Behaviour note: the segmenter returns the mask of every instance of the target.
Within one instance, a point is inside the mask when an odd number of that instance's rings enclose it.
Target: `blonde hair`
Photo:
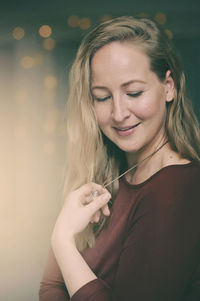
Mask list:
[[[170,42],[164,32],[156,26],[154,22],[148,19],[138,19],[130,17],[119,17],[101,24],[88,34],[83,40],[80,46],[75,60],[71,70],[69,83],[70,91],[67,103],[67,164],[64,195],[84,184],[92,181],[101,184],[108,180],[116,177],[126,166],[125,155],[111,142],[103,135],[98,126],[93,106],[93,101],[90,88],[91,84],[91,72],[90,67],[92,58],[97,51],[106,44],[116,41],[129,41],[140,46],[150,59],[150,67],[152,71],[156,73],[160,81],[164,80],[167,71],[170,70],[175,84],[176,93],[173,101],[167,104],[166,131],[171,147],[183,157],[193,160],[200,161],[200,137],[198,123],[189,100],[186,96],[185,89],[185,77],[178,58]],[[106,218],[102,218],[99,228],[95,233],[92,225],[88,225],[87,229],[77,239],[79,249],[94,245],[95,237],[103,226]],[[109,188],[114,199],[118,188],[118,183],[116,180]]]

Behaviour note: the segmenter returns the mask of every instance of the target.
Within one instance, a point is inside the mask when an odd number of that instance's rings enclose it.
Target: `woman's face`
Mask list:
[[[170,70],[166,74],[166,79],[162,82],[158,79],[157,75],[150,70],[150,62],[148,57],[141,49],[130,42],[113,42],[104,46],[96,52],[91,62],[92,82],[92,93],[94,100],[94,107],[99,125],[103,133],[122,150],[126,152],[137,152],[143,148],[147,149],[149,145],[160,141],[165,133],[166,103],[172,100],[174,95],[174,89],[173,80],[170,75]]]

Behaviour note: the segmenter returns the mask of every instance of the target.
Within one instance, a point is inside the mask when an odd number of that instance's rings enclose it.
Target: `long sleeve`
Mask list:
[[[51,248],[50,250],[46,266],[40,286],[39,295],[40,301],[69,301],[69,296],[60,270],[53,252]]]
[[[121,183],[119,194],[114,205],[113,218],[107,230],[97,241],[96,249],[87,251],[86,260],[97,275],[97,279],[90,282],[83,286],[72,296],[71,301],[152,301],[191,301],[200,300],[200,220],[199,216],[200,208],[200,172],[199,168],[195,171],[188,167],[178,168],[167,168],[147,181],[144,185],[129,185],[125,182]],[[69,299],[55,298],[45,298],[40,301],[64,301]],[[61,278],[58,286],[64,290]],[[121,225],[123,220],[123,230]],[[43,294],[45,289],[44,285]]]

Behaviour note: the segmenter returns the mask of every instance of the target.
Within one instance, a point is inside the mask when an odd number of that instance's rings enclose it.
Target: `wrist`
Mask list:
[[[61,234],[60,232],[59,234],[54,232],[53,231],[51,238],[51,244],[53,248],[62,247],[66,248],[68,246],[72,246],[76,247],[75,236],[73,234],[67,233]]]

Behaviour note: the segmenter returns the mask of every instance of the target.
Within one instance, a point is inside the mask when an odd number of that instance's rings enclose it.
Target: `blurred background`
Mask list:
[[[48,252],[50,235],[61,204],[61,197],[65,158],[65,105],[68,91],[67,86],[68,73],[81,40],[85,34],[100,22],[123,15],[150,17],[163,26],[169,36],[177,47],[182,58],[188,84],[188,93],[191,97],[197,114],[200,118],[200,0],[173,0],[163,1],[157,0],[141,1],[127,0],[75,1],[61,0],[23,1],[9,1],[1,3],[0,14],[0,140],[0,167],[0,235],[1,239],[0,256],[0,300],[9,301],[37,301],[39,286]]]

